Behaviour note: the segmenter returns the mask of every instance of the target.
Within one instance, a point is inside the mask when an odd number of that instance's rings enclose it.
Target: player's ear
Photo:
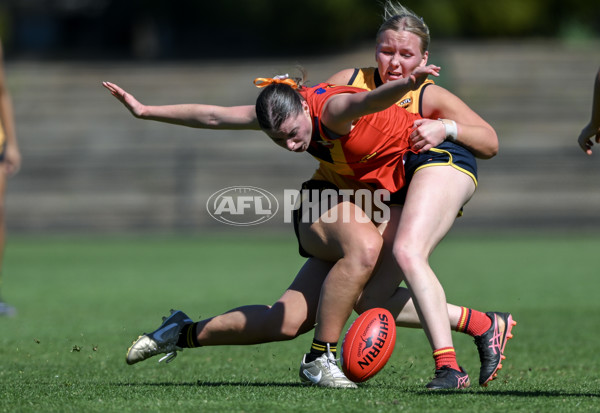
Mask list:
[[[310,116],[310,108],[307,102],[303,98],[302,103],[302,107],[305,113]]]
[[[424,51],[426,52],[423,54],[422,62],[421,60],[420,66],[426,66],[428,61],[428,51]]]

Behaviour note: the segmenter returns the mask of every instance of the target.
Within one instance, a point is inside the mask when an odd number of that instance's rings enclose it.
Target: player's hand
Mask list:
[[[430,75],[437,77],[439,76],[439,72],[441,68],[439,66],[431,65],[425,66],[420,66],[415,69],[410,75],[410,79],[414,82],[415,88],[418,88],[427,78]]]
[[[581,132],[578,138],[578,142],[583,151],[588,155],[592,155],[592,149],[593,143],[592,139],[593,139],[595,135],[595,138],[596,143],[600,143],[600,128],[595,128],[589,123]]]
[[[106,81],[102,83],[104,87],[108,89],[114,97],[118,100],[131,112],[133,116],[137,118],[141,117],[144,111],[145,106],[142,104],[133,96],[117,85],[113,83]]]
[[[9,176],[15,175],[20,170],[21,164],[21,155],[19,150],[16,145],[7,144],[4,155],[4,159],[1,165],[6,175]]]
[[[444,125],[440,120],[424,119],[419,119],[414,122],[412,131],[410,135],[411,147],[421,153],[425,152],[442,143],[446,138],[446,130]]]

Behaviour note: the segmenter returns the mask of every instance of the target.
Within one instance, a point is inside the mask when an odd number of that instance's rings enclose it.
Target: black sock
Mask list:
[[[178,339],[177,346],[183,348],[192,348],[199,347],[197,340],[197,336],[195,332],[197,323],[190,323],[192,324],[187,324],[183,327],[181,331]]]
[[[336,357],[337,349],[337,342],[330,343],[324,342],[314,339],[311,346],[310,352],[306,354],[305,360],[307,363],[313,361],[319,357],[324,354],[329,350],[333,355],[334,359]]]

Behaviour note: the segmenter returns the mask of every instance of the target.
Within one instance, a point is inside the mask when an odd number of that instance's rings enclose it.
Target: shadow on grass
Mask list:
[[[146,386],[153,387],[297,387],[301,388],[308,387],[307,385],[300,383],[274,382],[228,382],[230,381],[212,382],[199,381],[195,382],[143,382],[121,383],[113,383],[114,386],[123,387],[142,387]]]
[[[536,391],[528,390],[530,391],[507,390],[495,390],[491,391],[487,390],[479,390],[473,391],[469,389],[463,390],[444,390],[434,391],[428,390],[410,391],[410,393],[416,394],[445,396],[454,394],[458,395],[471,394],[475,394],[485,396],[506,396],[526,398],[530,398],[541,397],[545,398],[560,397],[583,397],[600,398],[600,393],[571,392],[567,392],[559,390],[549,391],[548,390],[542,391]]]
[[[545,398],[562,397],[577,397],[600,398],[600,393],[584,392],[567,392],[559,390],[549,391],[536,391],[498,390],[464,389],[466,390],[443,390],[439,391],[423,390],[405,390],[406,393],[411,393],[417,395],[439,396],[458,395],[475,394],[483,396],[505,396],[521,398],[534,398],[541,397]],[[303,383],[273,382],[242,382],[220,381],[198,381],[196,382],[144,382],[122,383],[114,383],[113,385],[121,387],[125,387],[129,386],[134,387],[241,387],[282,387],[313,388]]]

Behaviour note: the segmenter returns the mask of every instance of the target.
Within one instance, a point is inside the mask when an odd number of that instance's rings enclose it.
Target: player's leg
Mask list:
[[[397,327],[421,328],[421,323],[409,290],[399,285],[405,279],[392,252],[392,248],[395,234],[393,231],[385,231],[386,227],[394,228],[398,227],[403,208],[399,205],[392,205],[390,209],[390,218],[388,222],[381,224],[378,228],[382,234],[384,243],[377,268],[360,295],[355,308],[359,314],[371,308],[380,307],[388,309],[394,315]],[[474,311],[468,308],[447,303],[447,307],[449,320],[451,329],[462,332],[471,333],[470,329],[465,329],[464,316],[465,311]]]
[[[322,284],[333,264],[314,258],[309,258],[300,270],[292,283],[280,298],[272,306],[262,305],[251,305],[239,307],[217,316],[198,322],[196,328],[196,340],[198,345],[203,346],[243,344],[255,344],[276,341],[289,340],[309,331],[314,328],[317,309]]]
[[[5,196],[7,180],[6,174],[4,168],[0,167],[0,274],[2,273],[3,265],[5,238]],[[1,167],[1,161],[0,164]]]
[[[396,319],[396,326],[420,327],[420,321],[409,292],[406,288],[399,287],[404,278],[401,270],[392,254],[392,248],[395,232],[384,230],[388,227],[397,229],[402,211],[402,206],[390,206],[390,216],[388,221],[377,226],[383,238],[383,244],[377,268],[360,294],[354,309],[360,314],[370,308],[381,307],[388,309]]]
[[[3,263],[5,243],[5,195],[7,179],[4,168],[0,168],[0,316],[11,316],[16,313],[16,309],[3,301],[2,296],[3,268]]]
[[[168,362],[175,356],[177,351],[187,348],[222,345],[249,345],[291,339],[313,328],[322,284],[329,270],[333,264],[310,257],[303,266],[290,286],[273,306],[263,305],[249,305],[236,308],[219,315],[195,322],[181,311],[172,312],[154,332],[140,336],[129,349],[126,358],[127,364],[134,364],[156,355],[167,354],[166,358]]]
[[[396,327],[422,328],[420,320],[409,290],[404,287],[397,286],[402,279],[397,284],[389,274],[402,274],[395,262],[391,263],[382,256],[377,269],[368,283],[356,304],[355,309],[358,315],[371,308],[380,307],[388,309],[395,318]],[[493,316],[467,307],[447,303],[448,316],[451,330],[464,333],[473,337],[477,337],[491,330]],[[481,321],[482,317],[488,320],[485,327]]]
[[[494,312],[485,313],[468,307],[454,305],[447,303],[447,310],[451,329],[472,336],[477,347],[481,364],[479,379],[479,384],[485,386],[496,377],[497,371],[501,369],[506,344],[512,336],[511,331],[516,322],[510,313]],[[381,225],[380,229],[384,235],[384,243],[378,267],[361,294],[355,308],[356,312],[361,313],[371,308],[378,307],[387,308],[395,317],[397,327],[421,328],[421,323],[409,290],[398,286],[403,280],[403,275],[391,251],[390,231],[385,231],[386,225]],[[397,227],[402,207],[393,205],[387,226]]]
[[[341,317],[337,306],[330,307],[331,316],[323,317],[322,330],[329,333],[331,320],[340,320],[336,326],[338,339],[344,325],[352,310],[353,303],[376,264],[381,241],[381,237],[376,228],[361,215],[362,211],[349,202],[334,207],[330,214],[336,214],[338,207],[350,217],[349,222],[340,219],[299,222],[298,235],[308,253],[328,261],[338,261],[333,264],[315,259],[308,262],[292,286],[274,306],[244,306],[213,318],[201,321],[196,325],[180,311],[173,313],[155,332],[141,336],[128,351],[127,362],[132,364],[160,353],[175,353],[179,348],[199,345],[246,344],[288,339],[308,330],[313,326],[324,279],[329,278],[330,289],[333,293],[325,294],[325,301],[331,302],[345,296],[343,289],[351,290],[348,309],[344,308]],[[173,334],[165,334],[168,325],[181,336],[181,340]],[[156,338],[169,337],[168,343],[157,343]],[[354,231],[349,230],[355,227],[357,216],[361,221]],[[355,279],[363,277],[356,285]],[[377,251],[372,251],[374,244]]]
[[[327,222],[323,219],[310,223],[301,223],[299,227],[299,237],[304,250],[316,257],[335,263],[331,268],[323,283],[316,318],[315,336],[309,353],[305,354],[301,364],[300,377],[304,382],[320,386],[353,388],[357,386],[345,377],[335,362],[336,347],[344,327],[351,314],[357,299],[376,266],[383,240],[377,229],[360,208],[350,202],[342,202],[329,210],[331,221]]]
[[[479,354],[480,363],[479,384],[484,386],[497,377],[497,373],[502,367],[502,362],[505,358],[504,353],[507,342],[513,337],[512,329],[517,323],[513,318],[512,314],[507,312],[483,312],[467,307],[448,304],[447,305],[450,328],[455,331],[469,335],[473,338]],[[396,327],[422,328],[419,318],[408,288],[398,287],[390,298],[382,304],[378,304],[377,301],[363,302],[357,312],[363,312],[370,308],[379,307],[390,309],[393,315],[401,307],[401,311],[396,315]]]
[[[156,331],[139,337],[128,350],[127,363],[133,364],[158,354],[168,353],[163,359],[171,360],[181,348],[202,345],[253,344],[269,341],[289,339],[313,328],[319,301],[338,303],[345,294],[336,290],[348,289],[354,285],[347,309],[341,314],[323,315],[321,326],[329,334],[329,322],[336,317],[343,319],[337,327],[337,336],[332,340],[337,341],[352,310],[352,306],[377,262],[378,251],[372,253],[370,264],[356,265],[355,257],[365,257],[365,252],[370,250],[368,242],[380,247],[382,239],[373,224],[349,225],[335,219],[334,223],[319,222],[300,226],[300,237],[308,240],[301,243],[308,252],[329,260],[340,258],[335,264],[311,258],[302,269],[294,282],[274,306],[247,306],[238,308],[219,316],[195,323],[181,311],[173,312]],[[327,371],[329,380],[324,380],[319,384],[340,387],[351,387],[355,385],[345,378],[335,363],[327,358]],[[334,295],[323,295],[323,288],[329,278],[329,288],[334,290]],[[362,280],[352,282],[356,272],[357,268],[363,271]],[[354,211],[355,205],[345,206],[352,211],[353,218],[359,215],[361,211]],[[313,367],[309,360],[304,366],[304,372]],[[356,234],[360,242],[350,242]],[[325,310],[333,313],[339,308],[335,307]],[[330,337],[324,336],[323,341]]]
[[[315,335],[317,339],[328,342],[334,342],[338,340],[344,326],[352,312],[353,307],[358,296],[374,270],[377,263],[382,243],[381,236],[374,225],[368,220],[345,222],[341,219],[336,219],[333,223],[325,223],[321,221],[311,224],[300,224],[299,233],[303,248],[312,255],[318,258],[335,263],[330,270],[323,284],[316,321],[317,325]],[[341,214],[344,208],[353,217],[357,214],[365,215],[358,207],[351,203],[343,203],[334,208]]]
[[[444,290],[429,264],[429,256],[451,227],[462,206],[470,199],[475,189],[475,183],[470,176],[450,166],[434,166],[423,168],[415,173],[409,187],[405,203],[395,235],[393,253],[404,275],[414,301],[415,307],[434,353],[436,364],[436,371],[440,372],[444,366],[451,366],[453,376],[459,376],[458,385],[465,388],[469,376],[462,375],[456,360],[451,334],[445,294]],[[428,386],[432,388],[440,388],[436,380],[447,374],[443,371]]]

